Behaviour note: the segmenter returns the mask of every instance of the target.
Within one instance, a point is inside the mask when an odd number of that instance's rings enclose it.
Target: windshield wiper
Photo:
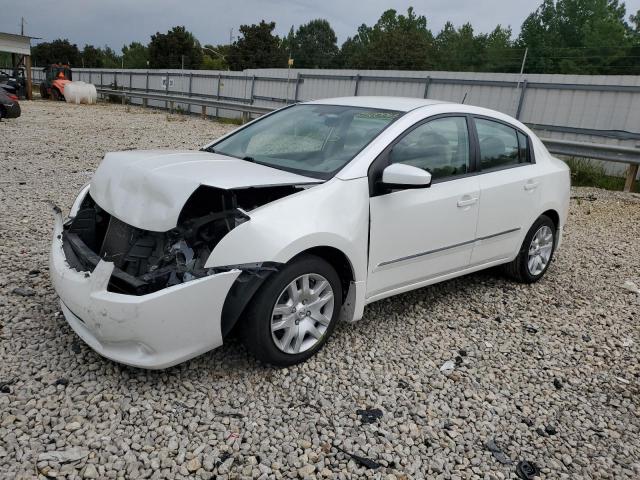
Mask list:
[[[241,159],[247,161],[254,163],[256,163],[256,162],[255,158],[254,158],[250,156],[246,156]]]

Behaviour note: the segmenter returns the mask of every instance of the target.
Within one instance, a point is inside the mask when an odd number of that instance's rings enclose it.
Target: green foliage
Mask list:
[[[122,56],[124,68],[139,69],[144,69],[148,67],[149,61],[149,48],[138,42],[133,42],[128,46],[123,46],[122,51]]]
[[[373,27],[369,27],[363,24],[358,29],[358,34],[347,40],[342,48],[340,56],[341,65],[346,68],[418,70],[432,69],[435,64],[435,52],[433,35],[427,27],[427,20],[425,16],[416,15],[411,6],[405,15],[398,15],[396,11],[392,9],[385,11]]]
[[[41,66],[54,62],[94,68],[147,68],[180,68],[184,57],[184,68],[199,68],[216,70],[258,68],[285,68],[290,54],[298,68],[332,68],[519,72],[524,54],[528,50],[525,73],[606,74],[640,74],[640,10],[628,17],[623,0],[542,0],[540,6],[524,20],[518,39],[512,39],[512,30],[499,25],[489,33],[476,33],[470,23],[457,27],[449,21],[435,37],[428,27],[427,18],[409,8],[405,14],[399,14],[393,9],[385,11],[373,26],[363,25],[338,48],[335,32],[327,20],[315,19],[294,29],[283,39],[274,34],[275,23],[262,20],[259,24],[241,26],[239,39],[231,45],[208,45],[203,49],[193,35],[182,26],[174,28],[165,34],[156,33],[148,46],[135,42],[123,47],[121,56],[108,47],[99,48],[86,44],[81,55],[76,46],[63,39],[37,44],[32,50],[34,64]],[[0,62],[10,63],[10,58],[5,55]]]
[[[76,44],[72,44],[66,39],[58,39],[51,42],[42,42],[31,48],[32,62],[38,66],[45,66],[54,63],[62,63],[77,67],[81,66],[81,61],[80,52]]]
[[[626,12],[624,4],[616,0],[559,0],[555,3],[551,0],[544,0],[538,9],[527,17],[523,24],[518,41],[519,46],[529,48],[528,72],[545,73],[600,74],[619,74],[640,73],[640,62],[633,57],[634,41],[632,31],[625,21]],[[637,37],[634,44],[638,45]]]
[[[607,189],[610,190],[622,190],[625,182],[624,178],[615,176],[611,176],[607,174],[604,168],[601,164],[597,164],[587,159],[577,158],[572,157],[565,160],[571,171],[571,182],[573,186],[587,186]]]
[[[184,59],[184,69],[198,69],[202,63],[203,56],[199,42],[195,38],[192,33],[188,32],[184,26],[176,26],[165,34],[159,32],[151,36],[151,41],[148,47],[148,51],[150,68],[164,68],[177,69],[181,68]]]
[[[203,47],[203,60],[201,66],[202,69],[209,70],[228,70],[229,68],[226,58],[229,54],[230,49],[230,45],[219,45],[215,46],[208,44]]]
[[[231,45],[227,58],[227,62],[232,70],[241,70],[251,68],[275,68],[287,66],[287,55],[282,45],[281,39],[272,33],[276,26],[274,22],[267,23],[263,20],[258,24],[240,26],[241,37]]]
[[[0,52],[0,68],[12,68],[12,58],[10,53],[6,52]]]
[[[334,31],[327,20],[321,19],[317,19],[300,26],[294,35],[293,28],[284,42],[284,48],[294,61],[294,66],[298,68],[330,68],[334,66],[339,52],[336,35]]]
[[[105,46],[102,52],[102,56],[103,68],[122,68],[122,58],[114,50],[107,46]]]
[[[99,48],[97,48],[92,45],[85,45],[81,53],[81,63],[84,67],[89,68],[102,68],[103,64],[102,57],[103,51]]]

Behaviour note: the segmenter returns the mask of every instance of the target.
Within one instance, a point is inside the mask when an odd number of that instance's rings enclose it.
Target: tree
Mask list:
[[[201,68],[207,70],[228,70],[229,68],[227,61],[230,49],[230,45],[219,45],[215,46],[208,44],[203,47],[203,60]]]
[[[260,24],[246,25],[240,26],[240,31],[241,37],[231,45],[227,59],[227,62],[232,70],[241,70],[249,68],[270,68],[285,67],[287,64],[287,54],[283,48],[281,39],[272,33],[275,28],[275,22],[266,23],[263,19]]]
[[[373,28],[363,25],[359,27],[357,36],[348,39],[342,47],[341,56],[342,66],[351,68],[408,69],[429,69],[435,64],[433,35],[427,27],[427,17],[416,15],[411,6],[406,15],[398,15],[394,9],[385,11]]]
[[[89,68],[102,68],[103,64],[103,53],[100,48],[97,48],[92,45],[85,45],[82,51],[81,58],[81,62],[84,67]]]
[[[42,42],[32,48],[31,53],[34,64],[45,66],[54,63],[62,63],[77,67],[81,65],[81,61],[80,52],[76,44],[71,44],[68,39],[58,39],[51,42]]]
[[[334,31],[327,20],[321,19],[317,19],[300,26],[295,34],[290,33],[285,42],[285,50],[290,51],[296,67],[303,68],[328,68],[334,65],[339,52],[336,35]]]
[[[628,57],[632,44],[629,28],[625,21],[626,10],[624,4],[616,0],[559,0],[555,3],[551,0],[544,0],[537,10],[528,16],[523,24],[518,42],[520,47],[529,47],[528,71],[547,73],[576,73],[587,74],[610,73],[629,73],[625,65],[629,63]]]
[[[122,68],[122,57],[117,54],[113,49],[106,45],[102,51],[102,58],[103,68]]]
[[[524,51],[517,48],[511,38],[512,34],[511,28],[505,28],[498,24],[495,29],[488,35],[484,38],[485,49],[483,70],[493,72],[519,72]]]
[[[124,68],[139,69],[143,69],[149,67],[149,48],[138,42],[133,42],[128,46],[123,46],[122,53]]]
[[[149,62],[151,68],[169,68],[178,69],[182,67],[184,59],[184,68],[191,69],[198,69],[202,63],[203,56],[199,42],[195,38],[192,33],[186,30],[184,26],[176,26],[165,34],[157,33],[151,36],[151,41],[148,47]]]

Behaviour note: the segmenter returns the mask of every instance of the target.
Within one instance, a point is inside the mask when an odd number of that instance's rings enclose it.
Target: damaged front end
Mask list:
[[[293,185],[267,187],[256,187],[226,190],[208,186],[201,186],[194,191],[182,209],[176,226],[165,233],[139,229],[120,220],[100,207],[88,193],[81,202],[74,217],[65,222],[62,237],[62,244],[68,264],[77,271],[93,271],[101,260],[112,262],[114,267],[108,286],[108,291],[132,295],[145,295],[172,286],[238,267],[220,268],[205,268],[206,262],[214,248],[228,232],[250,219],[247,213],[260,206],[296,192],[303,188]],[[273,265],[266,264],[262,267],[247,266],[242,277],[262,275],[275,269]]]

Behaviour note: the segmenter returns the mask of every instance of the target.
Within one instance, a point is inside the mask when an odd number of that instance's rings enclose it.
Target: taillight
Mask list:
[[[14,95],[16,94],[10,94],[10,93],[6,95],[12,100],[17,102],[19,100],[18,96]]]

